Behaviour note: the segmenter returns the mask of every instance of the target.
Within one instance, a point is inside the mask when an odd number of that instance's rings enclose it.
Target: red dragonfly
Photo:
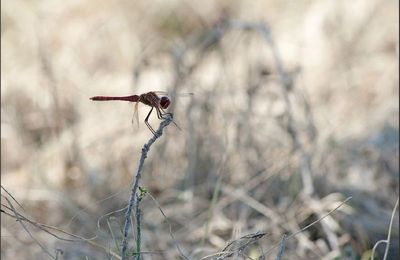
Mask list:
[[[138,114],[137,109],[139,102],[151,107],[151,108],[144,121],[146,125],[155,136],[155,132],[149,123],[148,120],[154,108],[157,113],[157,117],[160,119],[164,119],[166,115],[173,115],[165,111],[170,105],[172,100],[167,96],[167,92],[159,91],[152,91],[140,95],[120,96],[95,96],[90,98],[91,100],[96,101],[113,101],[111,100],[122,101],[135,102],[134,118],[135,116],[138,124]],[[189,95],[193,95],[193,93],[184,93]],[[180,129],[178,125],[173,121],[174,124]]]

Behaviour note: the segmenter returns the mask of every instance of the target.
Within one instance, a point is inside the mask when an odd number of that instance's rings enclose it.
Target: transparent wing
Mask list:
[[[136,123],[138,129],[139,127],[139,121],[138,108],[138,104],[140,103],[136,102],[134,106],[134,110],[132,118],[132,125],[133,127]]]
[[[158,95],[173,97],[176,96],[180,97],[193,96],[194,94],[195,93],[187,92],[182,92],[176,93],[176,94],[165,91],[152,91]]]

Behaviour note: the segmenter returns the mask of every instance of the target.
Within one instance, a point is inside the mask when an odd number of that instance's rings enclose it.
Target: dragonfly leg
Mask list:
[[[155,108],[157,109],[157,114],[159,119],[165,119],[165,116],[168,115],[172,118],[173,118],[173,114],[168,112],[166,112],[161,108],[157,108],[159,109]],[[175,122],[173,119],[172,122],[179,130],[182,130]]]
[[[169,116],[173,117],[173,114],[171,113],[166,112],[160,107],[155,108],[157,109],[157,115],[159,119],[165,119],[165,115],[171,115]]]
[[[161,107],[155,107],[156,109],[158,119],[165,119],[164,115],[165,113],[162,109]]]
[[[155,136],[155,132],[154,130],[148,122],[149,116],[150,116],[152,112],[154,107],[151,107],[151,109],[146,117],[144,121],[146,125]]]

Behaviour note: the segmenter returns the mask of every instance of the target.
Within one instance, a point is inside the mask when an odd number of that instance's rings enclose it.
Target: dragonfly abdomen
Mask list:
[[[138,102],[139,98],[139,96],[137,95],[133,95],[129,96],[114,97],[108,96],[99,96],[91,97],[90,99],[94,101],[113,101],[111,100],[120,101],[125,101],[134,102]]]

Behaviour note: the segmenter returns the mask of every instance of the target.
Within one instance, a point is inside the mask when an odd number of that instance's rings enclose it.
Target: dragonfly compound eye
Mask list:
[[[164,109],[168,108],[171,102],[169,98],[165,96],[163,96],[162,98],[161,96],[160,104],[163,109]]]

